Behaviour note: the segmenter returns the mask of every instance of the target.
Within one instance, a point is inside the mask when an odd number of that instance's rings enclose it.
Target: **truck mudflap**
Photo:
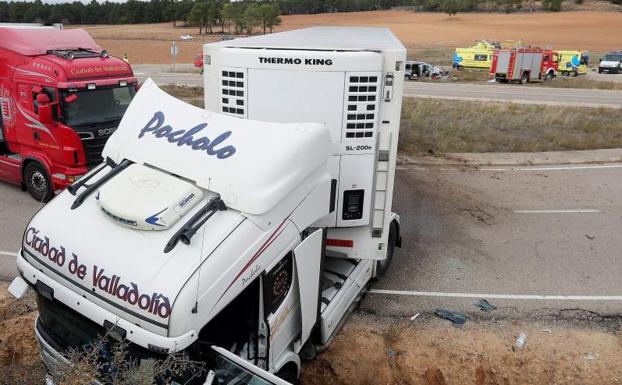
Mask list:
[[[184,334],[176,337],[170,337],[152,332],[121,318],[105,309],[53,279],[42,271],[36,268],[26,260],[20,250],[17,257],[17,265],[24,279],[34,286],[39,282],[45,284],[52,297],[72,309],[79,312],[85,317],[98,324],[103,326],[106,321],[111,322],[126,331],[127,340],[147,349],[155,347],[161,350],[170,351],[177,351],[185,349],[197,339],[198,334],[195,330],[191,330]],[[164,330],[162,334],[167,334]]]

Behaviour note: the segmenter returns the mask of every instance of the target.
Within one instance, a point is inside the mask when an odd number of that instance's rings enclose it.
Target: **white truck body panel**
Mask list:
[[[297,354],[300,349],[306,340],[307,341],[317,320],[320,287],[319,286],[321,280],[317,279],[321,274],[321,259],[322,255],[317,255],[317,250],[323,247],[323,235],[321,230],[316,230],[294,249],[294,257],[299,285],[300,299],[300,309],[302,321],[302,328],[300,341],[295,349]]]

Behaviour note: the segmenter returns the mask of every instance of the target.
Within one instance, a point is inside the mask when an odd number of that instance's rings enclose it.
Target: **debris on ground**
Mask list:
[[[527,335],[524,333],[520,333],[516,339],[512,348],[514,351],[522,349],[526,341]]]
[[[458,312],[446,309],[436,309],[435,314],[440,317],[451,321],[455,325],[461,325],[465,324],[467,318],[465,314]]]
[[[420,314],[421,313],[417,313],[411,317],[410,320],[411,321],[415,321],[418,317]]]
[[[496,306],[495,306],[491,304],[485,299],[480,299],[474,303],[474,304],[480,308],[480,311],[487,312],[492,311],[496,309]]]
[[[590,240],[594,240],[595,238],[595,236],[594,235],[586,234],[585,233],[586,238],[588,238]]]
[[[593,360],[597,358],[598,357],[598,353],[588,352],[584,354],[584,358],[587,360]]]

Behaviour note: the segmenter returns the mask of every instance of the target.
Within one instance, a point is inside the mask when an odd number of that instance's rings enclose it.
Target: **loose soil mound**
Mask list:
[[[34,333],[34,322],[37,315],[33,292],[31,292],[20,300],[16,300],[7,293],[8,284],[0,281],[0,384],[10,384],[14,385],[23,384],[38,384],[43,382],[44,370],[40,361],[39,352]]]
[[[344,385],[373,384],[393,385],[404,384],[439,385],[530,385],[571,384],[592,385],[616,384],[622,382],[622,341],[619,335],[603,330],[581,329],[566,325],[545,325],[512,321],[492,322],[469,322],[461,328],[453,327],[449,322],[431,318],[417,319],[414,323],[383,319],[370,319],[357,314],[331,344],[328,350],[309,363],[303,373],[302,383],[309,385],[336,384]],[[517,335],[522,332],[528,334],[524,348],[515,352],[512,345]]]

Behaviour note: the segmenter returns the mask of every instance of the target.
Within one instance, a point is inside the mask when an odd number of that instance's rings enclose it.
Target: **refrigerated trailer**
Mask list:
[[[102,350],[108,354],[119,339],[129,341],[128,361],[164,357],[175,350],[194,362],[205,362],[207,370],[197,378],[176,378],[179,383],[212,384],[286,384],[295,381],[301,370],[301,357],[309,358],[326,347],[358,303],[373,278],[383,276],[400,241],[400,221],[391,209],[406,50],[387,29],[318,28],[205,46],[206,111],[166,95],[150,79],[142,86],[104,150],[106,162],[67,189],[39,211],[27,226],[17,261],[21,275],[9,288],[18,297],[28,284],[37,291],[39,314],[35,329],[45,364],[52,373],[68,349],[86,346],[105,335],[110,337]]]
[[[332,178],[336,181],[335,194],[336,211],[322,219],[321,224],[328,228],[328,249],[349,258],[368,260],[384,260],[388,249],[390,228],[392,221],[392,200],[404,79],[405,49],[389,29],[376,28],[315,27],[311,28],[207,44],[204,48],[205,105],[207,109],[245,119],[281,122],[321,122],[329,129],[332,142],[329,168]]]

